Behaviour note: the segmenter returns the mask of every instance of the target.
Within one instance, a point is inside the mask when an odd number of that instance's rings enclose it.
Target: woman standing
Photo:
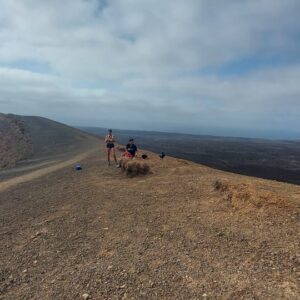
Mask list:
[[[112,129],[110,129],[109,128],[108,133],[105,138],[105,140],[107,152],[108,165],[111,165],[111,152],[113,156],[113,157],[117,167],[118,167],[118,165],[115,152],[115,147],[114,143],[116,142],[114,135],[112,133]]]

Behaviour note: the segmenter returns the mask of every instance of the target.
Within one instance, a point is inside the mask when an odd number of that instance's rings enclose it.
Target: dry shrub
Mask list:
[[[134,160],[122,158],[120,162],[120,166],[122,171],[129,177],[133,177],[141,175],[145,175],[149,173],[150,171],[150,166],[145,162],[138,160]]]
[[[229,187],[229,186],[228,182],[217,180],[213,183],[213,185],[216,191],[217,190],[223,192],[228,191]]]
[[[245,211],[246,212],[253,210],[261,209],[266,210],[283,209],[288,209],[293,207],[293,205],[287,201],[281,198],[275,193],[263,191],[259,191],[255,186],[248,184],[243,183],[239,184],[234,184],[227,181],[216,180],[213,184],[214,188],[224,194],[224,198],[229,204],[232,208]]]

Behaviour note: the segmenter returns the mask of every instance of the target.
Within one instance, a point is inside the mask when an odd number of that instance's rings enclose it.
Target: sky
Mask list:
[[[53,0],[49,1],[27,0],[0,0],[0,112],[28,115],[39,115],[77,126],[98,126],[111,128],[164,131],[221,135],[281,138],[300,138],[300,0],[171,0]]]

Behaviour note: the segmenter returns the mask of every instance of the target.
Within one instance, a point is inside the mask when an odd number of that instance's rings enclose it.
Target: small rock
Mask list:
[[[120,289],[124,289],[126,286],[126,284],[125,284],[121,286],[120,285]]]
[[[34,260],[33,263],[35,265],[39,262],[36,260]]]
[[[51,284],[54,284],[55,282],[55,280],[53,280],[52,279]]]
[[[205,292],[203,295],[202,293],[202,297],[205,297],[203,298],[207,297],[207,295]]]
[[[108,266],[107,270],[110,270],[114,267],[111,265],[109,266]]]
[[[154,286],[154,282],[150,280],[149,281],[149,287],[153,288]]]
[[[27,269],[25,269],[21,272],[26,273],[27,273]]]
[[[90,299],[90,298],[89,294],[85,293],[82,295],[82,298],[85,300]]]
[[[108,230],[110,228],[105,227],[107,228],[103,228],[103,230]]]

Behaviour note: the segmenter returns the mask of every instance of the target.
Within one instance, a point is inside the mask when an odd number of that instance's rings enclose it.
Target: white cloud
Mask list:
[[[114,117],[120,126],[140,123],[143,128],[151,129],[145,120],[155,120],[157,127],[161,124],[163,129],[186,126],[193,127],[216,125],[249,128],[265,127],[283,129],[299,126],[299,101],[300,91],[297,80],[300,74],[299,61],[295,61],[300,49],[299,31],[300,25],[298,14],[300,3],[296,0],[252,0],[245,1],[189,0],[159,1],[115,0],[103,5],[101,0],[36,1],[0,0],[0,67],[0,110],[29,114],[36,113],[72,122],[91,123],[100,125]],[[205,76],[205,70],[212,68],[217,70],[232,62],[243,61],[249,57],[261,60],[252,71],[241,76],[221,76],[218,72]],[[22,61],[28,61],[26,68],[30,68],[30,62],[45,65],[50,69],[41,74],[22,70]],[[272,60],[290,61],[294,66],[282,64],[272,66]],[[267,58],[271,61],[268,66],[263,64]]]
[[[68,81],[58,77],[49,75],[39,74],[28,71],[5,68],[0,68],[0,86],[1,96],[4,100],[8,98],[12,100],[15,104],[20,105],[29,99],[32,106],[41,106],[42,109],[45,102],[50,104],[54,102],[61,103],[68,102],[73,103],[77,103],[81,102],[85,104],[92,103],[97,103],[99,104],[107,102],[106,95],[106,90],[100,89],[74,88]]]

